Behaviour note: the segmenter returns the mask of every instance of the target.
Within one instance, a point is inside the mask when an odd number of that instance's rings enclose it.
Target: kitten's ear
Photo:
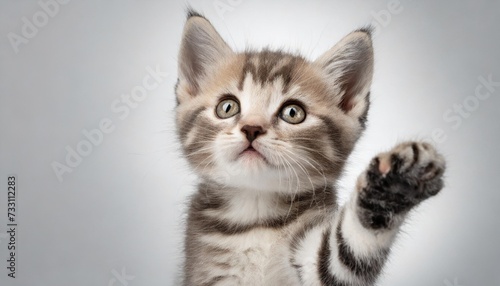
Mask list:
[[[231,49],[225,42],[208,20],[194,11],[190,10],[188,16],[184,29],[178,62],[178,68],[179,80],[181,84],[186,84],[190,94],[194,95],[198,92],[200,79],[207,73],[209,69],[226,56],[233,53]]]
[[[371,38],[370,29],[362,29],[353,32],[346,36],[332,48],[318,58],[315,62],[322,68],[326,75],[328,83],[334,92],[340,95],[338,106],[347,114],[358,118],[363,125],[369,106],[369,92],[373,74],[373,67],[374,63],[373,56],[373,50]]]

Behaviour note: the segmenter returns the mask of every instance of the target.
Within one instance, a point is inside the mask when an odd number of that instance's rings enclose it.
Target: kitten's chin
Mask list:
[[[212,179],[224,186],[232,188],[245,189],[259,191],[282,191],[284,187],[285,178],[279,178],[285,174],[281,174],[278,170],[272,167],[261,154],[251,151],[250,152],[246,151],[238,157],[238,159],[228,163],[220,164],[218,170],[213,174]]]
[[[286,188],[286,184],[284,184],[284,180],[280,181],[277,177],[278,175],[273,170],[267,169],[268,170],[257,173],[253,171],[249,172],[243,168],[239,170],[232,170],[233,174],[228,173],[227,172],[228,176],[217,178],[222,179],[217,182],[226,187],[242,190],[246,190],[258,192],[283,192]]]
[[[242,151],[236,159],[238,163],[242,165],[242,167],[257,172],[263,168],[267,168],[270,165],[266,157],[252,147],[251,146],[246,149]]]
[[[258,145],[256,148],[251,145],[246,146],[241,146],[230,151],[218,153],[216,161],[215,168],[207,174],[209,178],[226,187],[251,190],[260,191],[282,191],[291,184],[285,184],[289,178],[285,178],[286,172],[269,160],[267,156],[260,151]]]

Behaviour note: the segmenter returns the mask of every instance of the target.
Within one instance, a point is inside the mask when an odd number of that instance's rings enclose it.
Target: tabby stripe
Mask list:
[[[347,244],[343,236],[341,227],[342,223],[339,223],[337,227],[336,236],[338,248],[338,252],[339,260],[352,272],[357,276],[365,279],[368,283],[372,284],[381,271],[385,258],[387,255],[387,251],[382,251],[377,255],[380,255],[380,258],[376,257],[367,258],[366,260],[362,260],[356,257],[356,256],[351,249]],[[342,221],[343,217],[343,213],[342,212],[340,221]]]
[[[307,233],[308,233],[314,228],[324,222],[324,220],[319,218],[307,222],[297,231],[293,234],[292,239],[290,243],[290,257],[289,262],[291,266],[295,268],[298,277],[302,284],[303,281],[303,273],[302,265],[296,263],[296,254],[297,250],[300,246],[300,244],[305,238]]]
[[[185,119],[181,122],[180,123],[179,134],[182,141],[186,140],[187,135],[191,129],[192,129],[197,118],[200,114],[202,112],[207,108],[203,107],[200,107],[190,114],[190,116],[186,119]]]
[[[259,55],[258,68],[258,78],[261,84],[263,84],[269,80],[269,75],[272,69],[277,63],[281,57],[273,57],[273,53],[271,51],[267,50],[263,50]]]
[[[331,147],[329,146],[325,146],[325,141],[330,144],[330,138],[325,138],[328,131],[325,131],[324,127],[318,126],[320,127],[310,128],[300,133],[300,137],[296,138],[292,137],[288,140],[298,146],[303,147],[304,151],[308,153],[307,157],[311,159],[310,164],[306,164],[304,167],[311,177],[319,176],[327,176],[335,177],[340,173],[341,169],[335,160],[335,156],[329,157],[325,154],[325,147]],[[319,139],[317,134],[325,134]],[[320,140],[313,140],[313,138],[317,138]]]
[[[244,82],[247,75],[249,72],[252,76],[253,80],[256,80],[257,76],[256,66],[251,62],[251,57],[249,53],[245,54],[245,61],[244,65],[242,69],[242,72],[238,86],[238,88],[241,92],[242,91]]]
[[[307,233],[308,233],[315,227],[319,225],[322,221],[320,220],[315,220],[309,222],[304,225],[294,234],[290,244],[291,252],[291,256],[294,257],[299,245],[305,238]]]
[[[193,206],[197,211],[208,210],[218,210],[224,207],[228,203],[224,196],[215,192],[212,192],[213,187],[206,183],[200,183],[198,189],[199,190],[195,197],[192,201]]]
[[[289,260],[291,266],[296,269],[297,275],[298,277],[300,282],[303,283],[303,277],[302,270],[303,270],[301,265],[294,263],[292,259],[290,259],[290,262]]]
[[[331,273],[330,268],[330,256],[331,258],[330,242],[329,244],[331,230],[329,229],[324,232],[318,258],[318,271],[320,280],[323,286],[350,286],[346,282],[342,282],[335,276]]]
[[[248,51],[245,55],[245,59],[238,86],[239,90],[242,90],[245,78],[250,73],[254,82],[263,85],[266,83],[272,83],[278,78],[282,78],[283,82],[283,93],[287,92],[293,77],[293,73],[296,67],[303,59],[298,56],[291,56],[279,51],[272,51],[265,49],[263,51],[257,54]],[[280,64],[284,64],[277,71],[273,72],[273,69]]]
[[[331,186],[326,186],[322,192],[314,193],[312,192],[304,194],[297,195],[295,199],[296,201],[301,202],[302,206],[299,205],[298,208],[307,208],[322,209],[325,211],[320,213],[323,214],[328,211],[335,211],[337,203],[336,194],[336,189]],[[294,255],[300,243],[305,237],[308,232],[319,224],[323,223],[323,219],[315,219],[307,222],[294,234],[290,244],[292,256]],[[285,201],[287,205],[289,205],[294,202]],[[318,204],[320,201],[321,205]]]
[[[268,81],[271,82],[275,81],[278,77],[281,77],[283,81],[283,86],[282,90],[284,94],[288,92],[290,83],[292,79],[293,72],[296,62],[296,58],[291,58],[289,63],[288,63],[284,65],[277,71],[270,75],[269,76]]]
[[[295,221],[307,211],[312,210],[322,210],[324,211],[333,209],[336,203],[335,189],[332,187],[325,187],[323,191],[315,193],[311,191],[299,194],[294,197],[288,196],[282,197],[280,201],[283,207],[287,212],[280,216],[249,224],[235,224],[214,216],[209,216],[203,213],[205,211],[222,211],[228,202],[214,191],[208,184],[201,184],[198,192],[192,200],[190,214],[192,221],[199,224],[199,229],[206,233],[217,232],[228,235],[245,233],[255,228],[267,228],[276,229],[281,228]]]
[[[227,235],[231,235],[244,233],[256,228],[261,228],[278,229],[283,227],[295,221],[299,216],[285,216],[277,218],[267,220],[262,222],[251,224],[240,225],[227,222],[216,218],[198,214],[194,219],[200,223],[199,227],[202,232],[209,233],[216,232]]]
[[[325,116],[320,116],[319,118],[321,119],[327,128],[327,134],[334,145],[335,149],[339,152],[337,153],[343,158],[341,159],[346,159],[349,154],[351,150],[349,142],[346,142],[341,130],[331,119]]]
[[[225,248],[214,246],[206,246],[206,249],[204,249],[204,253],[211,255],[209,256],[214,256],[227,254],[230,253],[230,250]]]
[[[214,277],[209,281],[202,284],[200,285],[203,286],[213,286],[217,284],[217,283],[227,279],[230,278],[235,277],[233,276],[217,276],[215,277]]]

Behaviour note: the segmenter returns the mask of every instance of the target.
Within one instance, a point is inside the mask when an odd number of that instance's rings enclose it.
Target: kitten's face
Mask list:
[[[179,82],[176,91],[179,104],[177,108],[177,123],[179,136],[187,159],[199,175],[227,186],[260,190],[295,192],[324,186],[338,176],[345,160],[362,130],[367,108],[366,89],[337,73],[337,83],[332,83],[333,72],[338,72],[338,63],[330,60],[333,56],[328,54],[313,63],[300,57],[278,52],[242,53],[238,54],[231,51],[205,19],[198,17],[193,17],[188,20],[181,49]],[[357,94],[349,95],[346,86],[350,84],[349,88],[356,90]],[[365,39],[358,39],[358,44],[369,39],[364,32]],[[347,61],[343,57],[337,61]]]

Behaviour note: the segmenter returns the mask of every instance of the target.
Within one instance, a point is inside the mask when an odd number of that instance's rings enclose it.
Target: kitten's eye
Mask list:
[[[287,122],[291,124],[298,124],[304,121],[305,120],[306,114],[303,108],[296,104],[289,104],[282,108],[280,115],[280,118]]]
[[[231,117],[239,113],[240,109],[239,104],[236,100],[232,99],[227,99],[227,98],[223,100],[217,105],[216,112],[217,116],[222,119],[230,118]]]

